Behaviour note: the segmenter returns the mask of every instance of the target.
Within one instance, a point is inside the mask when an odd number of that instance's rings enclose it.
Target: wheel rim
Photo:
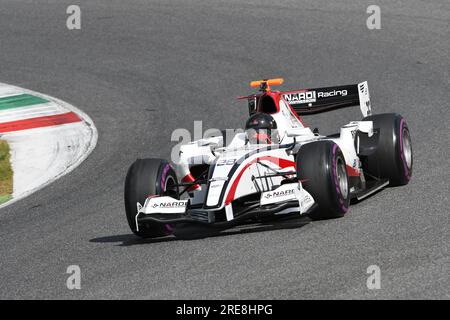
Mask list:
[[[410,138],[409,131],[408,129],[404,127],[402,131],[402,146],[404,159],[409,170],[411,169],[412,159],[412,155],[411,142]]]
[[[347,199],[348,195],[348,183],[346,167],[345,163],[342,158],[339,157],[337,160],[336,173],[338,180],[340,190],[342,195],[344,199]]]

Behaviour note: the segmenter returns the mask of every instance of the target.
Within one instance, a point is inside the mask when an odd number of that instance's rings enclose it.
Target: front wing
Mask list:
[[[204,209],[202,205],[190,206],[189,200],[178,200],[167,196],[146,198],[145,205],[137,204],[136,224],[138,229],[140,225],[147,223],[175,224],[184,223],[189,223],[200,224],[213,227],[225,228],[230,227],[250,219],[290,214],[297,215],[305,215],[315,208],[315,203],[313,198],[302,186],[300,182],[296,183],[290,183],[282,185],[273,190],[261,193],[257,201],[249,202],[244,206],[238,206],[232,203],[222,209],[218,210]]]

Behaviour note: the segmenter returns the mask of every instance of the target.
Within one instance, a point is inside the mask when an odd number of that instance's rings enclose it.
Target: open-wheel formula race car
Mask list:
[[[340,217],[347,213],[351,199],[362,199],[386,186],[406,185],[411,177],[413,160],[410,134],[406,121],[401,115],[393,113],[372,115],[367,81],[353,85],[289,91],[272,91],[270,87],[282,84],[284,79],[269,79],[251,82],[252,87],[259,87],[259,93],[240,98],[247,100],[250,115],[244,131],[235,135],[231,141],[225,141],[225,135],[201,139],[181,146],[179,162],[173,164],[161,159],[138,159],[129,168],[125,183],[125,204],[127,220],[132,231],[140,237],[149,238],[173,234],[177,236],[183,234],[182,230],[194,225],[211,230],[222,230],[242,223],[264,221],[281,217],[307,215],[313,219],[320,219]],[[364,119],[345,124],[337,134],[324,136],[304,125],[300,116],[352,106],[359,106]]]

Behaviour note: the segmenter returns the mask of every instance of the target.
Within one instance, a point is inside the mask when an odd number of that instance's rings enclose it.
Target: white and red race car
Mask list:
[[[225,135],[202,139],[181,146],[179,160],[173,164],[161,159],[138,159],[129,168],[125,183],[125,204],[127,220],[132,231],[140,237],[157,237],[171,234],[180,235],[189,224],[213,230],[222,230],[241,223],[264,221],[281,217],[307,215],[314,219],[341,217],[346,213],[352,199],[360,200],[388,185],[395,186],[407,184],[411,177],[413,160],[410,134],[405,118],[395,113],[372,115],[367,81],[353,85],[290,91],[272,91],[270,86],[281,85],[284,79],[269,79],[250,82],[252,87],[259,87],[259,93],[240,98],[247,99],[250,117],[243,132],[237,134],[228,142]],[[337,134],[324,136],[304,125],[300,116],[351,106],[359,106],[364,119],[345,124]]]

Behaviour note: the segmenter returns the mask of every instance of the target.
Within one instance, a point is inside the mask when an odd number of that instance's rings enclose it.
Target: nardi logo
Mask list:
[[[186,202],[181,202],[175,201],[177,202],[169,202],[157,203],[153,204],[152,208],[183,208],[186,206]]]
[[[316,102],[316,92],[314,91],[304,91],[306,92],[301,92],[288,94],[284,94],[283,96],[286,101],[290,104],[294,104],[311,103]]]
[[[272,198],[285,196],[294,194],[294,189],[287,189],[289,190],[276,191],[270,192],[272,193],[267,193],[265,196],[265,198],[269,199]]]

